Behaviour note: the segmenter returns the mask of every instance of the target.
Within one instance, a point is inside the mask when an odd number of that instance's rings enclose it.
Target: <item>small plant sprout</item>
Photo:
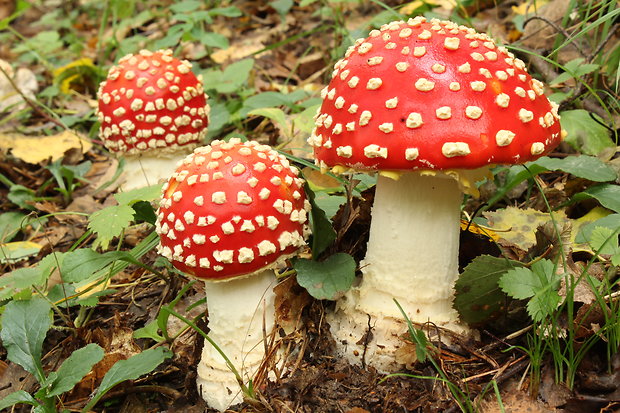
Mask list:
[[[430,322],[457,332],[467,332],[452,305],[454,283],[458,274],[459,220],[463,191],[476,196],[475,181],[487,175],[489,165],[523,163],[548,153],[563,139],[556,106],[544,96],[543,84],[527,74],[524,63],[503,47],[497,46],[489,36],[452,22],[417,17],[406,21],[394,21],[370,32],[369,38],[358,40],[335,65],[332,80],[322,93],[323,102],[316,119],[316,127],[309,140],[320,168],[338,173],[359,172],[379,172],[366,257],[361,264],[363,279],[338,302],[330,323],[341,353],[353,363],[365,362],[386,373],[403,366],[393,355],[402,343],[399,337],[408,329],[392,299],[400,303],[408,317],[415,323]]]
[[[187,61],[181,61],[172,56],[171,49],[153,52],[142,50],[138,54],[125,56],[119,60],[118,64],[110,69],[106,80],[101,83],[98,93],[98,116],[101,124],[100,136],[107,149],[125,157],[125,181],[122,189],[127,190],[152,185],[171,175],[179,158],[188,154],[203,141],[208,123],[209,107],[200,76],[196,77],[191,70],[192,65]]]
[[[210,407],[223,410],[242,401],[241,388],[251,388],[251,382],[265,356],[264,336],[272,334],[275,318],[274,297],[274,269],[304,246],[309,230],[307,219],[309,207],[303,188],[304,181],[298,177],[298,171],[285,157],[267,146],[232,138],[229,142],[215,140],[208,146],[196,148],[193,153],[184,159],[163,189],[156,226],[162,240],[157,250],[178,269],[191,276],[205,280],[209,319],[209,335],[234,366],[241,367],[242,377],[234,374],[216,347],[205,343],[198,371],[198,384],[200,392]]]

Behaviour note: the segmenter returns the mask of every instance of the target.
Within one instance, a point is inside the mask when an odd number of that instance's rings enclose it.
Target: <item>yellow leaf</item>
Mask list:
[[[448,11],[452,11],[457,5],[457,0],[427,0],[423,1],[419,0],[415,0],[406,4],[398,10],[402,15],[411,15],[415,13],[418,9],[429,6],[433,8],[442,8]]]
[[[74,83],[78,81],[88,82],[88,79],[92,79],[97,70],[97,69],[93,62],[90,58],[81,58],[59,68],[55,69],[53,73],[54,79],[53,78],[54,83],[59,85],[59,88],[62,93],[69,93]]]
[[[488,227],[479,225],[473,222],[470,223],[468,220],[461,220],[460,226],[463,231],[467,230],[472,233],[486,237],[491,241],[497,242],[501,237],[497,232],[492,229]]]
[[[517,6],[512,6],[512,10],[514,14],[519,15],[524,15],[536,13],[541,7],[549,2],[549,0],[538,0],[531,2],[523,2]]]
[[[36,164],[45,160],[51,157],[52,161],[61,158],[67,150],[75,148],[80,149],[83,153],[89,150],[93,146],[88,140],[76,132],[70,130],[66,130],[58,134],[50,136],[28,136],[20,134],[4,134],[0,133],[0,150],[7,152],[11,151],[12,155],[25,161],[32,164]]]
[[[0,262],[5,263],[14,263],[26,259],[31,256],[36,255],[42,247],[41,245],[30,241],[20,241],[16,242],[12,242],[0,244]]]
[[[489,225],[497,230],[503,231],[499,237],[526,251],[537,243],[535,235],[538,226],[542,225],[551,220],[550,214],[538,211],[530,208],[522,209],[514,207],[507,207],[507,208],[491,212],[485,212],[484,215],[489,220]],[[562,223],[567,219],[564,211],[555,211],[555,218],[561,229]]]

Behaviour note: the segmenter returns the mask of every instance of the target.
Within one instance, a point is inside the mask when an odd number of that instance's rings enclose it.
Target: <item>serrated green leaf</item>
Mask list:
[[[564,111],[560,113],[562,126],[568,133],[564,140],[579,152],[590,155],[597,155],[605,149],[611,147],[615,146],[614,142],[611,140],[609,130],[592,119],[588,111],[580,109]]]
[[[613,230],[609,228],[597,226],[591,231],[589,242],[594,251],[598,254],[613,255],[620,253],[620,248],[618,245],[618,232],[620,228]]]
[[[579,233],[577,235],[575,239],[575,243],[581,244],[588,243],[592,232],[596,227],[603,227],[608,228],[612,230],[618,230],[620,227],[620,214],[611,214],[584,225],[580,227]]]
[[[0,410],[2,410],[12,406],[16,404],[27,404],[35,406],[39,404],[37,400],[30,395],[30,394],[23,390],[18,390],[8,395],[0,400]]]
[[[355,278],[355,272],[356,264],[354,260],[350,255],[343,253],[338,253],[329,257],[324,261],[320,262],[312,260],[298,259],[294,262],[294,267],[297,273],[297,282],[308,291],[310,295],[317,299],[322,299],[335,300],[350,288]]]
[[[559,284],[559,278],[555,273],[555,266],[551,261],[544,259],[532,264],[531,269],[525,268],[516,268],[505,273],[501,278],[499,284],[503,291],[514,298],[519,299],[530,299],[527,305],[527,310],[534,321],[540,321],[553,312],[557,307],[561,299],[557,292]]]
[[[95,405],[103,395],[120,383],[124,381],[137,379],[141,376],[151,372],[166,359],[172,356],[172,352],[166,348],[162,347],[158,347],[153,349],[148,349],[127,359],[116,362],[105,375],[102,380],[98,390],[91,401],[84,407],[83,411],[87,411]]]
[[[11,301],[5,307],[1,320],[2,328],[0,335],[3,345],[7,351],[7,359],[21,366],[27,371],[35,376],[41,383],[44,379],[41,361],[41,355],[43,342],[51,325],[50,311],[51,307],[48,302],[40,298],[34,298],[27,301]]]
[[[60,270],[64,282],[75,283],[85,280],[96,272],[102,269],[111,263],[120,260],[139,265],[139,262],[129,253],[125,251],[111,251],[102,254],[88,248],[74,250],[70,253],[66,253]]]
[[[475,258],[471,263],[467,265],[455,284],[455,295],[454,306],[459,313],[461,320],[469,324],[481,323],[490,319],[501,311],[505,304],[506,296],[499,287],[498,283],[501,277],[509,271],[523,265],[516,261],[483,255]]]
[[[556,158],[542,157],[526,165],[537,164],[548,170],[564,171],[578,177],[597,182],[604,182],[613,181],[617,178],[617,174],[613,168],[596,157],[584,155],[568,156],[564,158]]]
[[[119,205],[132,205],[137,202],[144,201],[152,201],[157,199],[161,196],[161,192],[162,184],[156,184],[150,186],[138,188],[128,191],[115,193],[114,197],[117,201]]]
[[[557,292],[553,290],[547,290],[547,291],[536,294],[528,303],[526,307],[528,313],[533,320],[533,321],[538,322],[542,321],[556,310],[561,301],[561,298]]]
[[[134,218],[134,211],[132,207],[128,205],[116,205],[107,207],[90,215],[89,220],[88,228],[92,230],[97,236],[95,243],[95,248],[99,246],[104,249],[107,249],[112,239],[121,235],[123,230],[127,228]]]
[[[322,252],[336,239],[336,233],[330,221],[326,216],[325,212],[318,206],[314,200],[315,196],[314,192],[310,188],[305,182],[304,187],[307,198],[311,206],[310,218],[312,227],[312,245],[311,245],[313,257],[316,260]]]
[[[97,344],[91,343],[82,348],[76,350],[64,361],[56,372],[56,377],[54,381],[50,383],[47,389],[47,397],[57,396],[70,390],[92,369],[92,367],[102,359],[104,355],[103,349]]]
[[[522,268],[515,268],[506,272],[500,279],[499,283],[500,289],[512,297],[518,299],[526,299],[534,296],[536,289],[539,286],[538,281],[533,272],[528,268],[520,267]]]

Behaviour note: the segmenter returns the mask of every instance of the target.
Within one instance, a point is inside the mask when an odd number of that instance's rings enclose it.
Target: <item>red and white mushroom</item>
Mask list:
[[[314,148],[316,161],[322,168],[341,173],[352,171],[379,171],[367,254],[362,264],[363,280],[338,303],[331,327],[341,350],[351,362],[360,363],[360,356],[383,372],[402,366],[395,358],[395,350],[403,344],[398,337],[407,330],[393,299],[397,299],[413,322],[429,322],[458,331],[464,330],[452,305],[454,283],[458,273],[459,218],[463,190],[475,194],[475,179],[487,173],[487,165],[520,163],[535,159],[551,151],[562,139],[557,106],[544,97],[543,84],[527,74],[524,63],[503,47],[497,46],[489,36],[452,22],[416,17],[405,22],[397,21],[370,32],[369,37],[357,41],[335,65],[332,80],[322,93],[324,101],[316,118],[316,128],[308,141]],[[372,339],[367,348],[363,339],[369,325],[373,326]]]
[[[232,139],[228,142],[214,141],[208,146],[196,148],[193,153],[185,158],[164,187],[157,215],[156,230],[160,236],[159,253],[170,260],[176,268],[191,276],[204,280],[209,312],[209,334],[243,375],[245,380],[253,378],[264,356],[263,329],[270,335],[274,324],[274,268],[281,265],[302,247],[309,232],[307,222],[309,207],[303,188],[304,181],[298,176],[298,169],[290,164],[287,159],[266,145]],[[198,385],[203,397],[211,407],[222,410],[243,400],[238,383],[220,355],[211,345],[205,343],[201,362],[198,368]]]
[[[203,141],[208,123],[209,107],[200,76],[193,75],[190,62],[173,57],[171,50],[150,51],[142,50],[138,54],[125,56],[119,60],[118,64],[110,68],[107,79],[101,83],[98,93],[98,117],[101,124],[100,136],[107,149],[126,158],[124,190],[155,184],[172,174],[178,160],[189,153]]]

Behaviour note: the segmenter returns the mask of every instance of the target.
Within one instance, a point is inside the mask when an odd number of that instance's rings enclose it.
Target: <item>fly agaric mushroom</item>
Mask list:
[[[466,330],[452,306],[454,281],[458,275],[459,218],[463,191],[475,194],[474,179],[487,175],[489,164],[515,164],[535,159],[551,151],[563,139],[556,106],[543,95],[543,83],[528,76],[524,63],[503,47],[497,46],[489,36],[451,22],[418,17],[405,21],[395,21],[371,32],[368,38],[358,40],[335,65],[332,80],[322,93],[323,102],[316,119],[316,127],[308,142],[313,146],[316,160],[323,170],[330,169],[335,172],[379,171],[366,257],[362,263],[363,280],[339,301],[330,322],[340,351],[350,362],[360,364],[363,353],[367,363],[386,373],[404,365],[394,357],[402,343],[398,337],[408,330],[393,299],[398,301],[412,321],[420,323],[431,322],[458,332]],[[370,343],[364,339],[368,325],[373,326]]]
[[[274,269],[305,245],[305,238],[308,234],[307,215],[310,205],[305,196],[302,179],[298,177],[298,170],[281,155],[266,145],[232,139],[228,143],[215,140],[208,146],[196,148],[192,154],[186,157],[163,188],[163,194],[157,214],[156,230],[160,235],[159,253],[170,260],[176,268],[191,276],[204,280],[209,312],[209,335],[238,369],[242,366],[244,380],[252,378],[264,358],[263,331],[270,335],[274,324]],[[209,406],[221,410],[242,401],[239,384],[221,356],[211,345],[205,343],[201,361],[198,367],[198,387]]]
[[[131,189],[156,184],[161,179],[171,175],[179,158],[185,156],[201,143],[206,133],[209,109],[200,76],[196,77],[191,70],[191,63],[174,58],[171,50],[150,51],[142,50],[138,54],[125,56],[109,70],[107,79],[101,83],[98,92],[98,117],[101,124],[100,135],[107,149],[125,157],[125,180],[122,189]]]

